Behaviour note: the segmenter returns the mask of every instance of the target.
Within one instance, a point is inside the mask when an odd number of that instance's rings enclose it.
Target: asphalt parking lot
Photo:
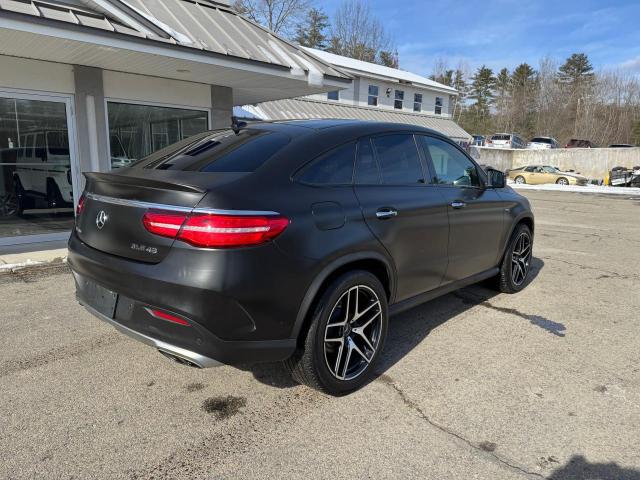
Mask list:
[[[75,303],[71,274],[60,268],[25,271],[0,278],[0,478],[103,478],[374,478],[471,479],[640,479],[640,199],[586,194],[526,191],[536,214],[534,279],[526,290],[514,296],[498,294],[481,286],[469,287],[394,317],[379,376],[361,391],[344,398],[331,398],[292,383],[275,364],[244,371],[226,367],[201,371],[171,363],[152,349],[126,338],[89,315]]]

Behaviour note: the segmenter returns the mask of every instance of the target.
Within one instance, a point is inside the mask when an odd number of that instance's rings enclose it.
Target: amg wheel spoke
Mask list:
[[[348,348],[346,356],[346,359],[343,366],[342,378],[344,379],[346,377],[346,373],[348,368],[351,357],[351,356],[353,349],[353,342],[349,340],[348,344]]]
[[[339,378],[340,377],[338,372],[339,372],[340,361],[342,357],[342,355],[344,348],[344,343],[343,341],[340,345],[337,356],[335,366],[333,371],[335,375]]]
[[[343,343],[344,340],[343,337],[339,337],[337,338],[325,338],[324,342],[335,343]]]
[[[352,343],[352,349],[356,351],[366,362],[367,364],[370,363],[370,358],[369,358],[359,349],[355,343]]]
[[[351,321],[352,323],[354,322],[363,316],[373,308],[380,305],[380,303],[378,302],[374,302],[363,310],[362,312],[358,312],[356,313]]]
[[[356,334],[365,342],[367,346],[370,350],[374,351],[375,349],[365,334],[362,330],[362,326],[358,328],[354,328],[353,331]]]
[[[371,324],[371,322],[378,317],[381,313],[381,311],[378,311],[368,320],[362,325],[360,327],[362,330]]]

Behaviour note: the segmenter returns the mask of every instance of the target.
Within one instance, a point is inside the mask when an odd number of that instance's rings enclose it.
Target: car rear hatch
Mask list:
[[[172,211],[189,213],[205,195],[207,190],[190,182],[188,176],[194,177],[194,172],[171,172],[171,180],[152,177],[160,177],[168,172],[146,171],[144,177],[114,174],[86,173],[87,183],[82,206],[82,212],[77,218],[76,230],[79,237],[86,244],[98,250],[111,254],[139,261],[154,263],[160,262],[167,254],[175,239],[153,235],[144,227],[143,218],[146,213],[154,211]]]
[[[208,193],[214,191],[219,194],[221,187],[249,175],[289,143],[290,136],[270,130],[271,126],[265,125],[241,130],[218,130],[197,135],[161,150],[141,160],[133,166],[110,173],[85,173],[87,184],[76,222],[77,236],[87,245],[103,252],[142,262],[157,263],[164,259],[174,244],[176,236],[189,228],[192,241],[199,231],[250,232],[267,230],[269,234],[273,234],[272,226],[227,225],[234,219],[223,220],[224,225],[187,226],[179,221],[181,215],[186,222],[194,208]],[[180,242],[186,249],[188,244]]]

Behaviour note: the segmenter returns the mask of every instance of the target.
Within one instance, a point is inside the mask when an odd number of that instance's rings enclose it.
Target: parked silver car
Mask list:
[[[525,149],[527,144],[526,141],[516,134],[512,133],[498,133],[491,136],[486,142],[486,146],[496,148],[519,149]]]
[[[526,147],[529,149],[553,149],[560,148],[560,146],[556,139],[549,137],[533,137]]]

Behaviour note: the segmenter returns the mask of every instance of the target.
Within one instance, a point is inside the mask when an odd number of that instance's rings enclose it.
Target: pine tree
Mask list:
[[[472,78],[470,98],[476,102],[471,106],[471,121],[474,131],[483,132],[488,132],[491,125],[490,111],[494,101],[494,91],[496,80],[491,69],[483,65],[476,72]]]
[[[393,51],[388,51],[384,50],[379,52],[378,59],[377,63],[391,68],[395,68],[395,69],[399,68],[399,57],[397,49]]]
[[[308,18],[304,22],[297,26],[294,41],[302,46],[324,50],[328,47],[327,42],[327,36],[324,31],[329,27],[329,20],[327,15],[322,10],[313,8],[309,11]]]
[[[510,108],[511,88],[511,76],[509,70],[506,68],[501,69],[496,78],[496,84],[495,88],[496,96],[496,112],[497,128],[501,130],[511,130]]]
[[[558,80],[562,83],[570,85],[575,85],[579,83],[588,82],[592,80],[594,75],[592,66],[586,54],[580,53],[574,53],[567,59],[563,65],[559,67]]]
[[[447,86],[453,86],[454,80],[454,70],[448,69],[439,73],[430,75],[430,79]]]
[[[515,68],[511,77],[511,88],[513,115],[513,127],[517,132],[528,136],[535,135],[535,108],[536,96],[538,88],[538,79],[535,71],[528,63],[524,63]]]

